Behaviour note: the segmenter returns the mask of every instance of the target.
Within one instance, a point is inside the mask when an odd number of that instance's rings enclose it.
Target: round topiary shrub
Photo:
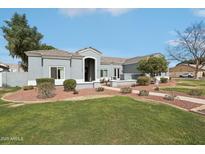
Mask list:
[[[72,79],[68,79],[63,82],[64,90],[65,91],[71,91],[75,90],[76,86],[77,85],[76,80]]]
[[[161,79],[160,77],[160,82],[163,83],[167,83],[168,82],[168,78],[166,78],[162,77]]]
[[[149,85],[150,83],[150,77],[146,76],[142,76],[138,77],[137,81],[138,85]]]

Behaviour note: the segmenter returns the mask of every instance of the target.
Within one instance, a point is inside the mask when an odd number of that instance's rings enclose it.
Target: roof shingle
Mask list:
[[[111,57],[101,57],[101,63],[102,65],[115,64],[123,64],[125,62],[126,58]]]
[[[66,58],[75,57],[82,57],[81,55],[77,53],[73,53],[62,50],[54,49],[52,50],[41,50],[27,51],[26,54],[28,56],[35,56],[50,57],[62,57]]]

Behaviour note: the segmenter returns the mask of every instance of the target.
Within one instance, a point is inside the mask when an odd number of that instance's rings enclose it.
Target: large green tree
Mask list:
[[[47,50],[56,49],[56,48],[50,45],[45,44],[41,44],[38,49],[41,50]]]
[[[25,54],[26,51],[44,49],[49,49],[54,48],[54,47],[46,45],[47,44],[41,44],[41,40],[43,37],[43,35],[39,32],[38,32],[36,27],[30,27],[30,24],[29,26],[28,21],[25,14],[21,15],[17,13],[15,13],[10,20],[6,20],[5,22],[5,26],[1,27],[2,30],[4,34],[4,38],[8,41],[7,42],[6,48],[9,50],[10,54],[13,58],[17,58],[21,59],[21,65],[24,70],[27,71],[28,67],[28,58]]]
[[[152,76],[158,75],[162,72],[167,72],[168,67],[168,63],[164,57],[162,56],[152,56],[150,57],[144,58],[139,61],[137,65],[137,69],[143,73],[148,73]]]

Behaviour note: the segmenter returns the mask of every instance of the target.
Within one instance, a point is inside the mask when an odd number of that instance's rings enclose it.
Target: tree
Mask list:
[[[49,45],[43,44],[40,42],[43,37],[43,35],[36,30],[38,29],[34,26],[35,27],[30,27],[26,18],[26,16],[25,14],[21,15],[17,13],[15,13],[11,19],[6,21],[5,22],[6,25],[2,27],[1,28],[4,34],[4,38],[7,40],[7,44],[6,47],[9,51],[10,55],[14,58],[20,58],[21,60],[21,64],[22,68],[26,71],[28,70],[28,58],[25,53],[27,51],[34,50],[38,50],[53,49],[55,48]]]
[[[140,60],[137,65],[137,69],[143,73],[148,73],[152,76],[158,75],[162,72],[166,72],[168,68],[168,63],[164,57],[165,56],[150,56],[152,57],[145,58]]]
[[[205,27],[203,23],[204,22],[201,22],[193,24],[184,30],[183,32],[177,31],[176,32],[178,38],[175,41],[174,39],[174,44],[170,45],[169,45],[167,49],[169,54],[172,59],[172,60],[176,60],[180,62],[180,63],[195,64],[195,71],[194,75],[196,79],[197,77],[198,72],[204,65],[205,67]]]
[[[41,50],[47,50],[56,49],[56,48],[50,45],[45,44],[41,44],[38,49]]]

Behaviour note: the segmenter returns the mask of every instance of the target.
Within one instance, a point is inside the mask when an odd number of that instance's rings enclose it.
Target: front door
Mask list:
[[[118,68],[114,68],[114,79],[119,79],[120,77],[120,69]]]
[[[85,82],[90,82],[95,80],[95,60],[91,58],[86,58],[85,61],[85,69],[84,67],[85,71],[84,73],[85,79],[84,78]]]

